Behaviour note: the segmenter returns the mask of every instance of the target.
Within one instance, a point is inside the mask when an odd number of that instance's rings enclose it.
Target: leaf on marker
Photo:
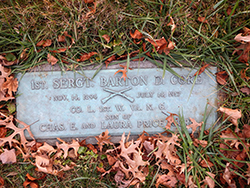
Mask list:
[[[38,47],[40,46],[47,47],[51,46],[52,42],[52,40],[50,39],[46,39],[48,40],[42,40],[35,45]]]
[[[192,130],[192,134],[194,134],[194,133],[197,129],[198,127],[202,128],[201,127],[203,123],[204,122],[198,123],[194,120],[196,119],[190,118],[189,118],[192,123],[191,124],[186,126],[188,130],[190,127]]]
[[[114,55],[112,55],[112,56],[108,58],[105,62],[106,66],[106,69],[108,67],[109,63],[115,60],[116,60],[116,56]]]
[[[206,64],[202,66],[199,70],[200,71],[198,71],[193,75],[196,76],[198,74],[199,75],[205,71],[205,70],[209,65],[210,64]]]
[[[167,122],[167,125],[164,127],[168,130],[169,129],[171,129],[171,125],[174,124],[176,127],[176,123],[174,119],[174,116],[179,116],[176,114],[168,112],[170,115],[166,118]]]
[[[127,66],[121,65],[119,65],[125,69],[116,71],[114,75],[120,72],[122,72],[122,74],[123,74],[121,78],[123,78],[125,82],[127,76],[126,72],[127,74]]]
[[[0,160],[1,160],[3,164],[11,164],[16,163],[16,157],[15,150],[14,148],[10,150],[6,149],[2,149],[5,151],[0,155]]]

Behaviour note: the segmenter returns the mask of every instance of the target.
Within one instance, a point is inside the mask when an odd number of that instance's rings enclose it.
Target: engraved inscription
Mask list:
[[[108,129],[111,135],[120,135],[124,132],[136,135],[140,134],[144,130],[151,134],[162,132],[167,124],[166,118],[172,113],[177,114],[182,111],[185,116],[185,123],[190,124],[189,116],[199,122],[203,121],[204,112],[209,99],[209,104],[216,104],[216,83],[211,78],[216,80],[213,74],[209,75],[204,73],[194,77],[194,70],[190,72],[186,69],[172,68],[179,76],[166,72],[163,78],[163,71],[158,69],[138,69],[128,70],[126,79],[121,78],[121,73],[115,74],[116,70],[102,70],[95,76],[95,70],[84,70],[84,74],[79,74],[75,72],[55,72],[37,73],[33,72],[18,76],[18,78],[22,78],[19,84],[18,92],[22,94],[17,99],[17,118],[31,125],[31,130],[36,138],[66,138],[96,136]],[[207,109],[207,114],[212,114],[212,118],[207,117],[207,125],[212,125],[215,118],[216,108]],[[210,69],[209,73],[214,73],[216,69]],[[178,116],[175,116],[177,124],[179,122]],[[177,127],[173,125],[172,128]]]

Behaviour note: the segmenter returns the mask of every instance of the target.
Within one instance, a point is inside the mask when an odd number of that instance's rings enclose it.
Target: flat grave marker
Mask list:
[[[61,71],[39,72],[29,72],[23,75],[18,75],[19,84],[17,101],[17,118],[27,124],[31,124],[31,130],[37,140],[49,140],[58,138],[79,138],[96,136],[108,129],[111,135],[116,136],[121,136],[123,132],[130,133],[133,135],[137,135],[145,131],[151,134],[163,132],[166,124],[166,114],[173,113],[178,114],[182,108],[188,125],[189,123],[189,117],[194,119],[198,122],[203,121],[204,112],[208,101],[213,105],[208,105],[208,112],[211,112],[207,120],[207,128],[213,125],[216,120],[217,86],[215,77],[216,67],[210,67],[203,73],[197,77],[193,76],[196,70],[191,71],[185,68],[173,68],[184,80],[173,74],[167,71],[163,79],[163,70],[156,68],[145,68],[129,70],[125,81],[122,77],[120,73],[114,75],[118,69],[101,70],[93,79],[91,79],[97,70],[85,70],[82,75],[72,71],[62,73]]]

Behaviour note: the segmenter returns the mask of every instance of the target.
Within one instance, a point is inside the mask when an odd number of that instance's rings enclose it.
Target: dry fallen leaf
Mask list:
[[[226,71],[219,71],[221,72],[217,72],[216,75],[216,79],[218,83],[222,85],[226,85],[227,84],[227,80],[229,76],[228,75]]]
[[[24,188],[28,188],[30,186],[32,188],[39,188],[39,183],[38,185],[37,180],[40,180],[45,178],[46,176],[46,174],[45,174],[39,178],[36,178],[32,177],[28,172],[26,175],[26,179],[23,184]]]
[[[77,59],[78,62],[82,62],[91,58],[92,56],[97,54],[97,52],[91,52],[89,53],[85,53],[80,56],[80,59]]]
[[[173,123],[176,127],[177,126],[176,123],[175,119],[174,121],[174,116],[179,116],[176,114],[168,112],[170,115],[166,118],[167,122],[167,125],[164,127],[168,130],[169,128],[170,130]]]
[[[170,52],[170,50],[174,49],[174,45],[175,46],[173,42],[171,41],[169,41],[169,43],[166,41],[164,37],[160,38],[162,39],[148,39],[150,38],[144,39],[149,42],[155,47],[156,51],[160,54],[162,54],[163,51],[167,56]]]
[[[230,163],[227,163],[226,166],[223,176],[224,180],[226,180],[226,181],[230,187],[231,188],[237,188],[236,184],[235,183],[235,182],[232,177],[233,173],[232,172],[231,173],[229,169]]]
[[[66,51],[68,49],[66,48],[60,48],[56,50],[49,50],[50,52],[57,53],[61,53]]]
[[[0,155],[0,160],[1,160],[3,164],[11,164],[16,163],[16,157],[15,150],[14,148],[10,150],[6,149],[2,149],[5,151]]]
[[[198,126],[201,130],[201,127],[203,123],[204,122],[198,123],[194,120],[196,119],[190,118],[189,118],[192,123],[191,124],[186,126],[188,130],[189,129],[191,128],[192,130],[192,134],[195,134],[193,133],[197,130]]]
[[[240,42],[244,44],[245,43],[249,43],[250,41],[250,35],[246,36],[242,36],[242,33],[237,34],[239,35],[235,35],[237,36],[233,39],[236,40],[238,42]]]
[[[240,89],[240,91],[248,95],[250,95],[250,88],[248,87],[244,87]]]
[[[116,56],[114,55],[112,55],[112,56],[108,58],[105,62],[106,66],[106,69],[108,67],[109,63],[115,60],[116,60]]]
[[[208,176],[206,176],[204,182],[206,182],[204,183],[210,187],[208,188],[214,188],[215,186],[215,181],[214,180],[215,174],[214,174],[210,172],[206,172]]]
[[[112,137],[108,135],[109,133],[109,132],[106,128],[106,131],[101,134],[100,135],[95,137],[98,142],[97,143],[99,147],[101,152],[102,152],[102,149],[104,144],[108,144],[113,145],[112,141],[111,143],[110,141],[110,137]]]
[[[127,74],[127,66],[121,65],[119,65],[125,69],[116,71],[114,75],[120,72],[122,72],[122,74],[123,74],[121,78],[123,78],[125,82],[127,76],[126,72]]]
[[[30,136],[34,139],[33,133],[32,135],[30,128],[30,125],[25,124],[24,122],[20,121],[17,119],[15,119],[19,124],[24,126],[25,127],[21,128],[16,127],[12,121],[12,117],[10,117],[5,120],[6,121],[6,125],[5,127],[13,130],[14,131],[10,136],[2,138],[0,138],[0,146],[2,146],[6,143],[9,143],[9,146],[12,147],[12,142],[18,143],[18,141],[14,139],[13,138],[18,134],[20,135],[21,143],[24,146],[22,147],[26,147],[26,145],[28,142],[24,134],[24,130],[27,130]]]
[[[171,15],[170,17],[170,21],[167,25],[167,26],[171,26],[171,32],[172,30],[172,34],[173,32],[176,28],[178,26],[176,26],[172,17]]]
[[[52,55],[48,53],[47,58],[48,63],[52,64],[50,65],[55,65],[58,61],[58,59],[53,56]]]
[[[178,182],[176,178],[177,177],[167,175],[163,174],[165,175],[159,175],[157,180],[156,183],[156,188],[158,188],[159,185],[163,185],[167,187],[175,187],[177,182]]]
[[[205,71],[205,70],[209,65],[210,64],[206,64],[202,66],[194,75],[195,76],[198,74],[199,75]]]
[[[205,17],[198,17],[198,21],[204,23],[206,23],[207,25],[208,22]]]
[[[0,188],[3,188],[4,184],[4,180],[0,175]]]
[[[107,41],[105,42],[109,43],[110,42],[110,38],[109,35],[105,34],[101,36]]]
[[[88,3],[93,3],[95,1],[93,0],[85,0],[83,1],[87,4]]]
[[[133,34],[130,30],[130,36],[134,39],[140,39],[144,36],[143,35],[140,31],[136,29],[134,33]]]
[[[3,83],[2,88],[3,89],[4,89],[8,90],[8,94],[11,98],[13,96],[13,92],[16,92],[18,87],[18,83],[17,78],[14,78],[14,76],[9,76],[11,77],[6,77],[6,81]]]
[[[61,139],[57,138],[57,139],[63,143],[59,144],[58,143],[57,141],[56,144],[56,145],[58,149],[62,149],[64,152],[64,158],[65,160],[68,155],[68,150],[71,148],[75,149],[74,150],[75,156],[78,156],[78,153],[77,152],[80,146],[79,142],[77,142],[77,141],[73,139],[71,144],[66,143],[66,142]]]
[[[236,126],[236,130],[234,131],[238,132],[239,131],[238,126],[238,119],[241,118],[242,114],[241,115],[241,110],[239,109],[231,109],[223,107],[221,107],[220,106],[219,111],[226,114],[225,115],[226,117],[224,118],[230,117],[229,118],[228,120]]]

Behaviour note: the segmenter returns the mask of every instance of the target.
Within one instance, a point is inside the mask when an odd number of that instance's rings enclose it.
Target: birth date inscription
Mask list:
[[[204,113],[208,102],[210,104],[206,112],[210,114],[207,120],[208,128],[215,121],[216,115],[216,92],[217,88],[214,75],[216,69],[212,67],[209,70],[197,76],[193,76],[195,72],[186,69],[172,68],[177,74],[166,73],[163,79],[163,71],[155,68],[147,69],[139,69],[129,70],[126,79],[121,78],[120,74],[113,74],[118,70],[102,70],[92,79],[96,71],[92,70],[83,71],[85,76],[72,72],[67,72],[63,74],[60,72],[39,72],[26,73],[24,76],[18,75],[19,83],[17,102],[17,118],[28,124],[32,124],[31,130],[36,138],[41,139],[94,136],[100,134],[108,128],[111,135],[120,135],[124,132],[134,134],[139,134],[144,130],[152,134],[163,132],[167,122],[166,118],[172,113],[178,114],[182,109],[186,119],[186,124],[190,124],[189,116],[197,121],[203,121]],[[178,115],[175,120],[178,122]]]

